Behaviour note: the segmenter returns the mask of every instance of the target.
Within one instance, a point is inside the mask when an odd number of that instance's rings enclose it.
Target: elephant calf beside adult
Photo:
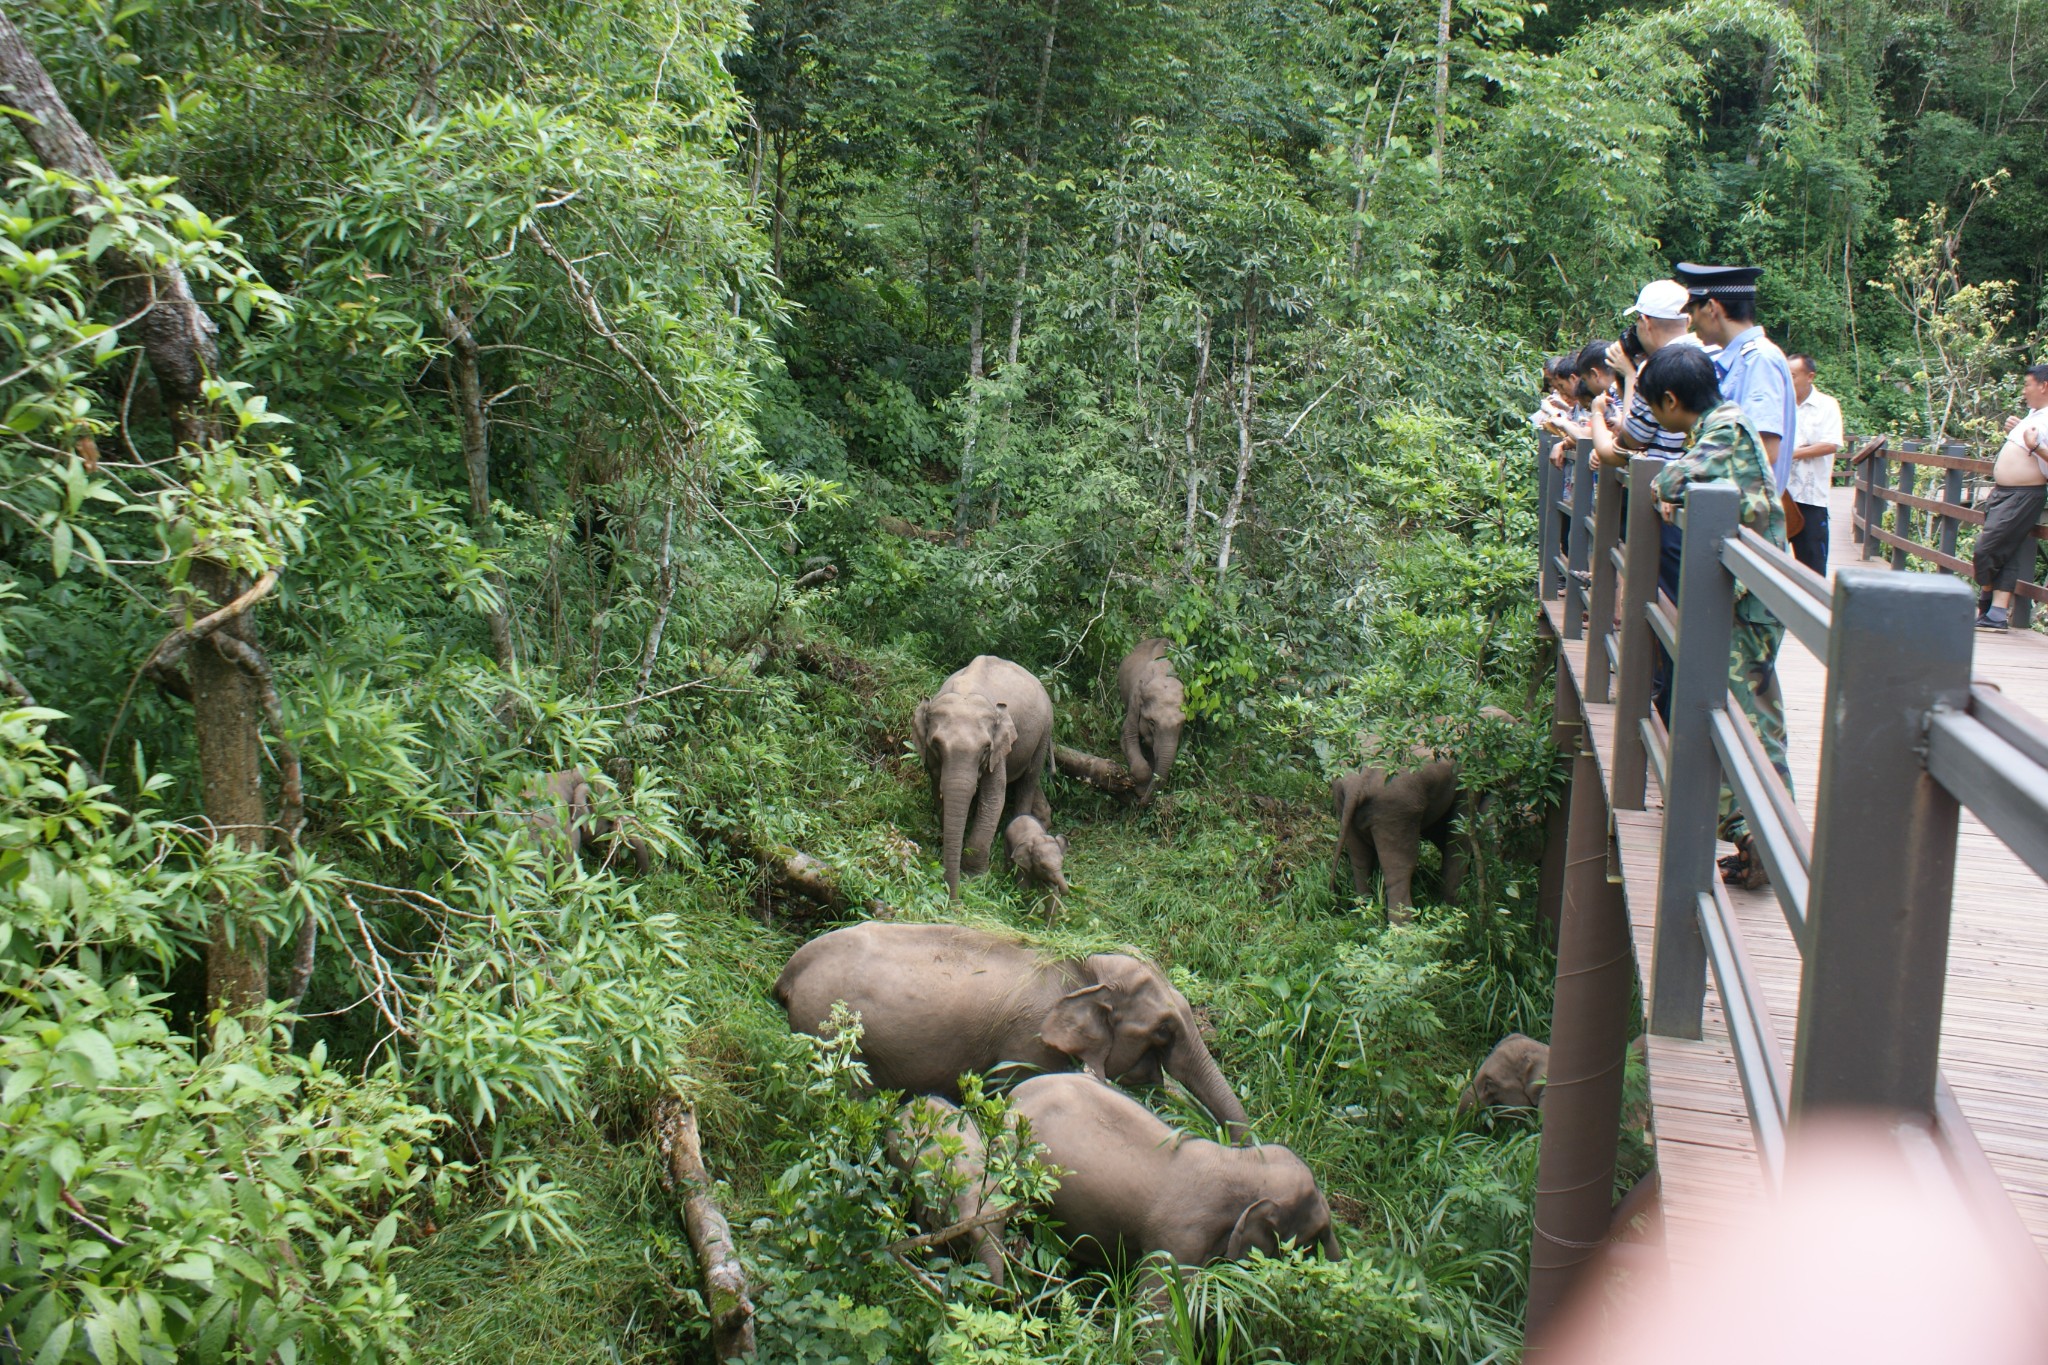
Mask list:
[[[1148,803],[1173,766],[1185,724],[1185,693],[1168,653],[1172,643],[1161,637],[1141,641],[1122,661],[1118,674],[1119,690],[1126,714],[1122,734],[1122,747],[1132,779],[1140,785],[1139,805]]]
[[[944,870],[950,896],[957,901],[960,877],[985,873],[1005,806],[1050,826],[1051,812],[1040,782],[1053,754],[1053,714],[1049,695],[1033,674],[1013,662],[984,654],[949,677],[933,697],[919,704],[912,720],[915,745],[932,778],[940,814]]]
[[[1169,1073],[1239,1141],[1247,1132],[1247,1115],[1205,1045],[1188,1002],[1153,964],[1122,954],[1095,954],[1079,960],[1051,960],[1022,942],[963,926],[869,922],[829,932],[797,949],[773,988],[794,1029],[819,1036],[836,1002],[844,1002],[862,1020],[861,1052],[875,1086],[959,1100],[959,1077],[1013,1063],[1039,1071],[1067,1071],[1077,1060],[1098,1076],[1135,1085],[1153,1084]]]

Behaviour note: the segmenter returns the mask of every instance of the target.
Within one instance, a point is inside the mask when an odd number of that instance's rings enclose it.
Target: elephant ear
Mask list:
[[[930,720],[931,704],[930,700],[920,701],[914,712],[912,725],[914,745],[920,757],[925,756],[930,740]]]
[[[1253,1246],[1269,1252],[1277,1249],[1279,1234],[1276,1206],[1271,1199],[1261,1198],[1246,1206],[1237,1219],[1226,1243],[1225,1260],[1241,1261]]]
[[[1015,725],[1009,716],[1006,704],[998,702],[996,714],[991,723],[990,745],[983,766],[985,772],[994,772],[1005,765],[1018,737]]]
[[[1099,982],[1067,993],[1050,1010],[1041,1026],[1041,1040],[1054,1050],[1079,1059],[1089,1070],[1102,1079],[1109,1079],[1106,1070],[1113,1035],[1111,1003],[1108,985]]]
[[[1067,835],[1062,834],[1055,837],[1054,841],[1063,854],[1069,850],[1069,840]]]

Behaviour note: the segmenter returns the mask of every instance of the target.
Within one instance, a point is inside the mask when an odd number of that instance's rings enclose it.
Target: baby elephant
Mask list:
[[[549,773],[538,790],[530,788],[524,793],[527,801],[537,803],[528,818],[529,826],[543,846],[565,847],[571,859],[580,857],[586,849],[609,849],[615,842],[619,828],[614,821],[594,814],[595,794],[591,783],[579,768]],[[651,855],[646,842],[630,835],[624,840],[639,873],[645,876],[651,870]]]
[[[1049,1208],[1077,1260],[1100,1266],[1120,1266],[1161,1250],[1184,1266],[1243,1259],[1253,1248],[1276,1255],[1282,1241],[1316,1248],[1333,1260],[1342,1254],[1327,1203],[1304,1161],[1281,1146],[1228,1146],[1177,1132],[1135,1099],[1088,1075],[1068,1073],[1032,1078],[1012,1091],[1013,1110],[1029,1121],[1029,1136],[1044,1147],[1043,1160],[1063,1173]]]
[[[1063,895],[1071,889],[1063,872],[1063,862],[1068,843],[1066,835],[1052,836],[1036,816],[1025,813],[1010,821],[1004,832],[1004,842],[1013,865],[1022,881],[1047,887]]]
[[[1509,1107],[1540,1108],[1547,1081],[1549,1045],[1517,1032],[1509,1034],[1493,1048],[1459,1098],[1458,1113],[1464,1114],[1481,1107]]]
[[[1140,784],[1139,805],[1148,804],[1158,785],[1164,782],[1175,760],[1185,722],[1185,692],[1168,653],[1172,643],[1162,637],[1141,641],[1121,662],[1118,675],[1119,694],[1127,712],[1120,742],[1133,780]]]
[[[932,1174],[946,1166],[957,1188],[947,1209],[929,1208],[913,1188],[913,1215],[921,1230],[929,1233],[977,1219],[985,1210],[990,1189],[985,1172],[985,1147],[976,1125],[954,1105],[937,1097],[920,1097],[901,1109],[889,1141],[889,1156],[896,1166],[908,1175],[920,1169]],[[1000,1220],[974,1227],[943,1246],[957,1257],[963,1249],[971,1251],[998,1288],[1005,1284]]]

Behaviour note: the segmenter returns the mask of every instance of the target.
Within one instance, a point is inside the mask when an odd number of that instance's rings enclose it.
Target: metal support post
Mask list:
[[[1561,551],[1558,533],[1559,515],[1556,509],[1560,481],[1550,462],[1551,453],[1559,438],[1549,432],[1539,432],[1537,443],[1537,489],[1539,512],[1539,601],[1546,604],[1558,594],[1561,584],[1556,560]]]
[[[1552,1323],[1610,1228],[1633,976],[1633,960],[1623,888],[1608,877],[1609,819],[1597,764],[1580,724],[1574,760],[1564,883],[1565,907],[1559,935],[1548,1078],[1543,1099],[1543,1127],[1535,1201],[1526,1333],[1533,1342]]]
[[[1587,605],[1587,595],[1580,576],[1587,571],[1590,561],[1590,531],[1588,527],[1596,478],[1590,463],[1591,439],[1582,439],[1577,443],[1569,521],[1568,560],[1571,573],[1565,583],[1564,639],[1577,640],[1583,637],[1582,616]]]
[[[1835,578],[1800,1011],[1792,1083],[1792,1116],[1831,1105],[1879,1107],[1930,1116],[1934,1106],[1956,852],[1958,803],[1925,769],[1922,757],[1924,721],[1931,709],[1966,707],[1973,645],[1974,593],[1949,575],[1893,573],[1853,567]]]
[[[1626,570],[1624,577],[1619,630],[1619,664],[1614,725],[1613,800],[1617,809],[1642,810],[1646,802],[1647,754],[1640,725],[1649,716],[1657,643],[1646,617],[1647,607],[1656,600],[1661,549],[1660,524],[1652,485],[1666,463],[1658,457],[1636,456],[1631,461],[1628,477],[1631,494],[1627,511]]]
[[[1686,491],[1683,554],[1680,577],[1679,632],[1671,682],[1670,749],[1650,993],[1651,1031],[1662,1036],[1698,1039],[1701,1035],[1707,960],[1697,916],[1697,897],[1715,874],[1716,831],[1722,771],[1712,736],[1712,718],[1727,698],[1733,621],[1733,578],[1719,561],[1721,543],[1738,532],[1740,496],[1732,482],[1692,484]]]
[[[1611,467],[1598,470],[1591,554],[1592,586],[1588,609],[1590,635],[1587,652],[1586,691],[1591,699],[1602,702],[1610,700],[1610,661],[1606,645],[1613,632],[1617,579],[1613,552],[1618,546],[1625,493],[1619,470]]]
[[[1544,850],[1539,870],[1537,909],[1551,928],[1554,942],[1562,914],[1566,851],[1566,835],[1574,781],[1573,768],[1567,768],[1566,784],[1558,803],[1546,815]],[[1572,755],[1580,748],[1583,723],[1580,705],[1570,679],[1569,667],[1561,648],[1554,652],[1556,669],[1551,743],[1561,754]]]

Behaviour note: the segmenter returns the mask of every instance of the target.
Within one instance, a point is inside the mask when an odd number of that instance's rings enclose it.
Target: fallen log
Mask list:
[[[827,564],[804,574],[793,582],[790,590],[797,592],[820,587],[836,580],[840,572],[836,565]]]
[[[766,875],[772,889],[781,895],[799,897],[828,912],[845,912],[856,904],[844,887],[839,871],[823,861],[788,844],[757,842],[747,830],[728,828],[715,830],[697,830],[700,838],[707,835],[718,840],[735,856],[756,863]],[[882,913],[886,908],[879,901],[869,900],[861,904],[870,913]]]
[[[1140,788],[1123,765],[1064,746],[1056,746],[1054,753],[1055,765],[1059,772],[1112,795],[1134,795]]]
[[[686,1232],[703,1275],[706,1302],[709,1310],[715,1359],[722,1361],[755,1355],[754,1307],[750,1298],[745,1271],[739,1259],[727,1219],[710,1194],[714,1186],[705,1167],[694,1109],[672,1092],[663,1095],[654,1108],[654,1129],[664,1162],[663,1184],[671,1190],[682,1187]]]
[[[883,516],[877,519],[878,530],[904,538],[921,540],[935,544],[952,545],[959,543],[951,531],[937,530],[920,526],[903,518],[894,516]]]

